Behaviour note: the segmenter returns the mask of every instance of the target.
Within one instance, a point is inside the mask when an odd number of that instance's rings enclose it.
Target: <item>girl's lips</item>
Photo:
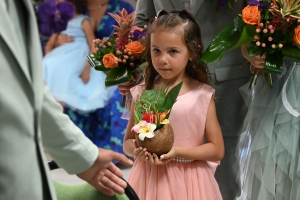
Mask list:
[[[161,68],[161,69],[158,70],[165,71],[169,71],[170,69]]]

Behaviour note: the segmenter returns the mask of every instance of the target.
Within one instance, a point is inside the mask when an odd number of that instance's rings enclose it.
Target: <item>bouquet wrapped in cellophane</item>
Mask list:
[[[115,31],[110,38],[96,39],[93,41],[92,54],[88,56],[88,60],[92,67],[100,71],[107,71],[107,76],[105,82],[105,84],[107,87],[123,83],[130,82],[132,79],[133,74],[143,62],[142,56],[145,48],[141,42],[147,34],[145,29],[141,28],[135,26],[134,19],[134,12],[128,15],[127,10],[123,9],[119,11],[119,14],[115,14],[109,13],[116,21],[118,25],[114,25]]]
[[[205,62],[212,62],[219,58],[219,62],[224,54],[229,51],[247,44],[247,48],[249,56],[254,56],[266,54],[263,72],[267,75],[269,86],[272,87],[272,73],[278,74],[282,74],[283,59],[286,59],[294,61],[300,61],[300,51],[298,46],[300,43],[300,0],[256,0],[249,3],[249,5],[242,10],[242,14],[236,17],[233,25],[225,26],[217,36],[213,40],[209,46],[205,51],[201,60]],[[250,82],[249,90],[251,88],[257,77],[259,71],[256,69]]]
[[[149,90],[145,90],[141,95],[139,99],[135,102],[134,117],[136,125],[131,129],[136,133],[135,137],[138,146],[141,146],[147,148],[147,151],[160,155],[169,152],[173,145],[174,141],[174,135],[173,130],[169,122],[169,116],[173,105],[176,101],[179,92],[183,83],[182,82],[173,87],[167,94],[168,87],[164,89],[160,88],[156,88]]]

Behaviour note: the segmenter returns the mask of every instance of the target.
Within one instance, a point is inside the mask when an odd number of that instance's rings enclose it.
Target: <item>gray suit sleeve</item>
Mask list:
[[[41,119],[42,139],[43,144],[45,149],[53,158],[56,162],[70,174],[76,174],[84,171],[90,167],[95,161],[98,155],[98,149],[83,133],[77,126],[75,126],[68,116],[62,113],[62,109],[61,105],[56,102],[51,93],[48,87],[44,83],[44,95],[42,115]]]
[[[138,26],[143,26],[148,24],[149,20],[155,17],[156,15],[155,7],[153,1],[151,0],[138,0],[136,6],[136,21]]]

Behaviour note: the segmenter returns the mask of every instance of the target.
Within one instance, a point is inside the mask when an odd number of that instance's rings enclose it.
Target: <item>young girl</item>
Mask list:
[[[90,67],[86,57],[90,54],[92,41],[95,37],[90,21],[86,16],[79,14],[82,7],[82,1],[68,0],[75,7],[75,14],[68,23],[66,30],[61,33],[67,34],[73,37],[73,42],[54,48],[54,43],[58,35],[59,34],[53,34],[50,38],[45,48],[46,55],[43,60],[44,77],[54,97],[65,106],[73,108],[80,111],[87,112],[92,111],[105,106],[108,98],[107,94],[107,90],[104,84],[105,74]]]
[[[173,148],[166,154],[159,156],[149,153],[146,148],[137,147],[135,140],[135,133],[131,129],[135,125],[133,112],[134,110],[134,102],[131,106],[131,113],[124,140],[124,152],[129,156],[135,156],[135,162],[129,176],[128,181],[137,193],[140,199],[147,200],[164,199],[169,200],[199,200],[201,199],[218,200],[222,199],[217,182],[214,177],[214,173],[218,162],[223,158],[224,152],[224,147],[221,129],[216,116],[216,112],[214,100],[214,89],[208,85],[210,79],[205,65],[198,62],[202,54],[202,48],[201,31],[194,17],[187,10],[179,11],[173,11],[169,13],[163,10],[158,15],[156,18],[150,21],[148,29],[148,35],[146,45],[148,65],[144,75],[144,81],[142,84],[132,88],[131,91],[133,97],[133,101],[137,100],[141,94],[145,89],[151,89],[157,86],[160,87],[170,86],[169,90],[183,80],[183,84],[176,101],[172,109],[169,119],[174,131],[175,137]]]

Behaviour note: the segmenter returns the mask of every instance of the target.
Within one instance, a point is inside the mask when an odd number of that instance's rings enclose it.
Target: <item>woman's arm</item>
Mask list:
[[[91,24],[89,20],[88,19],[84,19],[86,20],[83,20],[82,25],[81,24],[83,31],[84,31],[87,38],[87,41],[89,45],[90,49],[90,55],[92,52],[92,45],[94,38],[95,40],[95,35]],[[80,76],[84,83],[87,83],[89,81],[90,77],[90,65],[87,60],[86,63],[84,70]]]
[[[47,54],[55,48],[55,45],[54,45],[57,38],[59,34],[56,33],[52,35],[49,39],[45,46],[45,55]]]

